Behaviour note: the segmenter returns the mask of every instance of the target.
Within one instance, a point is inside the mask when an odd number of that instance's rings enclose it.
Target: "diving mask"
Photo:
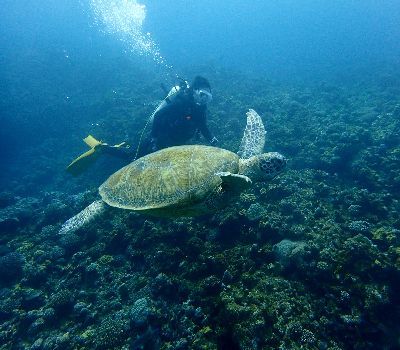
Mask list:
[[[210,91],[206,89],[196,89],[198,90],[194,90],[193,93],[194,101],[199,105],[204,105],[212,101],[212,95]]]

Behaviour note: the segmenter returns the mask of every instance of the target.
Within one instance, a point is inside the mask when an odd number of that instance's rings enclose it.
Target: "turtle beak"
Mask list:
[[[289,160],[279,153],[275,152],[277,153],[274,153],[274,157],[270,159],[273,167],[277,173],[281,172],[286,166],[288,161]]]

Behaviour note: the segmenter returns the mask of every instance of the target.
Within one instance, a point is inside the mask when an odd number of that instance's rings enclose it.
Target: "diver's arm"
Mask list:
[[[209,129],[207,125],[206,116],[206,109],[202,114],[200,120],[199,119],[198,129],[199,129],[201,133],[208,142],[213,143],[212,139],[213,140],[216,139],[212,134]]]

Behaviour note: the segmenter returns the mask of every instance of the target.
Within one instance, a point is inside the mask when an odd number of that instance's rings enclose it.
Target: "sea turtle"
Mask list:
[[[262,181],[271,180],[285,168],[286,160],[282,155],[276,152],[262,153],[265,141],[265,129],[260,116],[251,108],[247,113],[247,123],[238,154],[221,148],[201,145],[188,145],[171,147],[149,154],[134,161],[111,175],[99,188],[101,199],[94,202],[62,225],[61,234],[75,231],[109,206],[143,212],[160,216],[174,217],[200,215],[217,210],[225,206],[237,195],[251,185],[252,181]]]

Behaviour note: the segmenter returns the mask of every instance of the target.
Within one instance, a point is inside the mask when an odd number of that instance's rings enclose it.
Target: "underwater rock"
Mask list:
[[[19,253],[15,252],[12,252],[0,257],[0,282],[2,280],[8,282],[17,280],[21,277],[25,260],[23,256]]]
[[[24,291],[22,301],[22,305],[23,309],[28,311],[40,308],[44,303],[44,301],[43,292],[39,290],[29,289]]]
[[[35,341],[30,348],[30,350],[42,350],[43,342],[43,338],[39,338],[35,340]]]
[[[371,314],[375,314],[379,317],[382,317],[381,313],[383,309],[383,306],[391,307],[390,304],[391,302],[389,296],[389,288],[385,286],[383,288],[377,285],[366,285],[364,289],[365,295],[365,307]]]
[[[71,348],[71,338],[68,332],[66,332],[66,333],[58,335],[52,335],[45,339],[42,346],[42,350],[43,350],[66,349]]]
[[[40,235],[44,237],[44,238],[53,237],[51,236],[56,236],[59,230],[59,229],[57,226],[53,225],[47,225],[42,227]]]
[[[173,282],[171,280],[166,274],[162,273],[161,273],[156,276],[151,286],[151,290],[152,294],[156,297],[172,298],[176,297],[177,289]]]
[[[76,251],[80,247],[82,240],[83,242],[83,237],[75,234],[74,233],[70,233],[68,234],[62,235],[59,241],[60,245],[64,248],[65,248],[68,253],[72,253]]]
[[[214,295],[221,291],[222,287],[221,280],[214,275],[212,275],[207,277],[202,281],[200,285],[204,295]]]
[[[25,197],[19,199],[14,205],[6,207],[6,208],[0,211],[0,216],[9,215],[9,217],[14,217],[18,218],[21,222],[25,222],[37,219],[36,213],[40,208],[41,204],[39,199],[32,197]]]
[[[90,263],[87,267],[86,265],[85,274],[85,280],[88,285],[94,285],[100,274],[100,266],[96,263]]]
[[[38,199],[31,197],[27,197],[25,198],[19,198],[17,202],[2,209],[0,209],[0,232],[8,233],[7,230],[13,232],[19,227],[29,222],[35,221],[39,221],[37,216],[37,212],[40,207],[40,202]]]
[[[42,314],[41,314],[43,319],[45,320],[46,324],[49,324],[55,321],[56,319],[56,313],[54,309],[50,307],[42,310]]]
[[[149,299],[145,297],[137,300],[135,302],[130,311],[130,317],[132,324],[136,327],[142,327],[146,325],[149,317],[151,313],[151,309]]]
[[[357,235],[348,239],[344,241],[343,246],[343,252],[346,259],[346,263],[347,271],[351,271],[355,274],[362,276],[370,273],[379,267],[381,261],[383,260],[377,246],[368,238],[362,234],[357,234]]]
[[[128,334],[129,328],[129,320],[127,316],[122,312],[115,313],[117,314],[104,318],[97,329],[96,334],[93,335],[93,344],[95,349],[102,350],[113,349],[123,344]]]
[[[381,227],[374,229],[372,232],[372,237],[373,241],[377,243],[381,247],[385,249],[387,249],[391,246],[396,246],[400,240],[400,230],[394,229],[396,228],[386,227]]]
[[[61,200],[54,200],[48,205],[47,206],[44,211],[44,223],[47,225],[56,223],[60,222],[64,219],[66,211],[68,214],[68,206],[60,201]]]
[[[125,256],[121,254],[118,254],[113,256],[112,265],[115,267],[123,267],[126,262],[126,260]]]
[[[132,341],[130,345],[130,349],[143,349],[156,350],[161,349],[160,340],[160,336],[159,331],[150,327],[148,327],[145,332],[140,332],[138,336]],[[181,348],[175,344],[170,348],[176,350],[180,350],[178,349],[185,350],[189,348],[187,347]]]
[[[128,301],[129,297],[129,288],[127,284],[123,283],[118,288],[118,292],[121,299],[121,301],[125,302]]]
[[[199,237],[195,236],[193,236],[187,241],[186,246],[186,252],[192,257],[197,257],[201,252],[204,246],[204,242]]]
[[[370,227],[371,227],[370,223],[360,220],[358,221],[354,221],[350,222],[348,226],[349,230],[355,233],[357,233],[366,234],[370,232]]]
[[[340,315],[340,318],[343,323],[347,326],[356,326],[360,324],[361,324],[362,320],[360,315],[355,315],[343,314],[345,315]]]
[[[278,243],[273,246],[273,251],[281,264],[285,268],[293,265],[296,266],[303,264],[305,259],[310,253],[308,247],[305,242],[298,241],[298,242],[293,241],[285,239]]]
[[[303,346],[308,346],[306,347],[314,348],[313,345],[315,345],[316,339],[314,333],[308,329],[304,327],[301,323],[297,321],[292,321],[294,322],[289,323],[287,327],[284,335],[290,339],[297,340],[295,341],[304,344],[299,348],[303,348]]]
[[[77,302],[73,307],[73,316],[75,316],[79,323],[80,322],[81,322],[85,325],[91,324],[93,321],[93,314],[92,314],[90,309],[90,305],[87,304],[83,302]]]
[[[221,281],[224,285],[228,285],[229,284],[233,281],[233,277],[231,273],[227,270],[225,270],[223,274],[223,276]],[[255,246],[257,245],[252,245]]]
[[[362,208],[362,206],[353,204],[349,206],[348,209],[349,214],[353,215],[355,216],[360,215]]]
[[[73,311],[75,315],[81,316],[82,314],[86,314],[88,311],[88,305],[86,303],[82,302],[77,302],[73,307]]]
[[[71,292],[71,291],[65,289],[59,291],[52,296],[48,304],[48,307],[50,307],[54,309],[57,315],[64,317],[68,315],[72,310],[73,300],[73,296]]]
[[[32,336],[33,336],[45,329],[45,321],[43,318],[39,318],[32,322],[32,323],[28,328],[27,333]]]
[[[64,257],[65,253],[65,251],[62,247],[55,245],[54,246],[48,247],[38,261],[40,261],[43,259],[45,260],[56,261],[61,258]]]
[[[34,288],[38,288],[45,283],[47,279],[49,276],[46,271],[46,269],[42,266],[27,264],[24,268],[24,277],[23,281],[24,285],[26,285]]]
[[[21,306],[21,302],[20,298],[17,298],[11,290],[7,288],[4,288],[0,289],[0,320],[5,320],[11,318],[16,310]]]
[[[246,211],[245,215],[247,219],[251,221],[255,221],[259,220],[265,216],[266,216],[266,210],[261,204],[257,203],[254,203],[250,205],[250,206]]]

